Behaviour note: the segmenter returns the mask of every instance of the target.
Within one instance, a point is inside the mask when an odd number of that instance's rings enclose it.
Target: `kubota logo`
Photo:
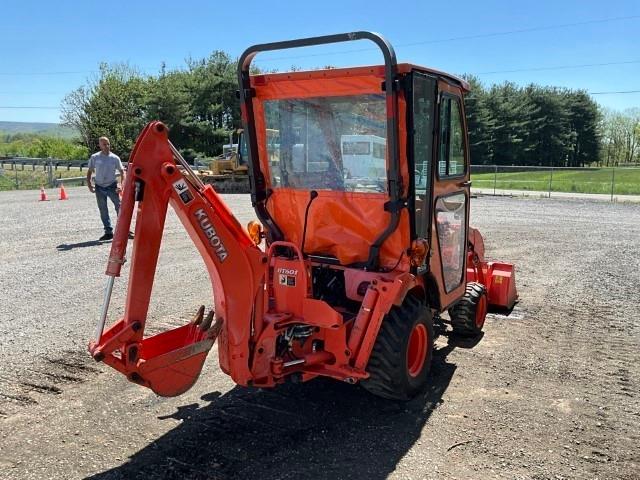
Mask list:
[[[208,216],[204,210],[201,208],[194,212],[201,228],[208,239],[211,246],[213,247],[218,258],[221,263],[228,257],[228,253],[225,247],[213,226]]]

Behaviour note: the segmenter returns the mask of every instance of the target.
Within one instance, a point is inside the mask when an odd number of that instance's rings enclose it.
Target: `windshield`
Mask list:
[[[344,97],[326,97],[264,101],[264,107],[271,183],[274,188],[281,187],[304,189],[368,192],[386,192],[386,116],[384,95],[374,94]]]

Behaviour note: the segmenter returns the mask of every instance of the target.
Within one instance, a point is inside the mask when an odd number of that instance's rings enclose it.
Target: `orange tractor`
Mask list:
[[[396,399],[409,399],[427,385],[434,344],[434,322],[445,322],[440,313],[448,311],[454,334],[479,335],[489,307],[511,309],[516,299],[514,268],[510,264],[485,261],[482,236],[468,225],[470,192],[469,155],[463,97],[469,87],[463,80],[438,71],[409,64],[397,64],[392,46],[376,33],[358,32],[252,46],[240,57],[238,70],[243,126],[247,139],[251,198],[258,220],[244,229],[211,185],[204,185],[169,141],[166,126],[152,121],[140,135],[132,153],[118,223],[107,266],[108,281],[101,315],[90,354],[163,397],[182,394],[196,382],[208,353],[217,338],[220,368],[242,386],[272,387],[287,381],[307,381],[320,376],[361,385],[376,395]],[[167,208],[171,204],[204,260],[212,282],[214,308],[205,315],[204,307],[184,326],[152,336],[143,335]],[[260,52],[365,39],[377,44],[383,55],[385,65],[288,73],[249,75],[251,60]],[[124,263],[130,225],[134,208],[138,208],[124,317],[104,330],[113,283]]]

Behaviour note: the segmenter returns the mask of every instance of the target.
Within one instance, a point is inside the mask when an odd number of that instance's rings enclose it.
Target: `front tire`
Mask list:
[[[360,383],[364,388],[374,395],[393,400],[410,400],[426,386],[433,355],[434,328],[431,311],[416,298],[408,295],[401,306],[394,306],[383,320],[366,369],[371,376]]]
[[[466,285],[465,295],[448,311],[451,319],[451,325],[455,334],[466,337],[475,337],[481,334],[484,325],[488,307],[488,302],[485,286],[476,282],[471,282]]]

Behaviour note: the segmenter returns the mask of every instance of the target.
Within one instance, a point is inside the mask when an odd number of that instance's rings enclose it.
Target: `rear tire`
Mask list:
[[[480,335],[484,326],[488,303],[485,286],[476,282],[471,282],[466,285],[465,295],[448,311],[451,321],[451,325],[455,334],[466,337],[474,337]]]
[[[434,332],[431,311],[415,297],[407,296],[400,307],[394,306],[383,320],[366,369],[371,376],[360,383],[364,388],[376,396],[396,400],[409,400],[425,387],[432,360]]]

